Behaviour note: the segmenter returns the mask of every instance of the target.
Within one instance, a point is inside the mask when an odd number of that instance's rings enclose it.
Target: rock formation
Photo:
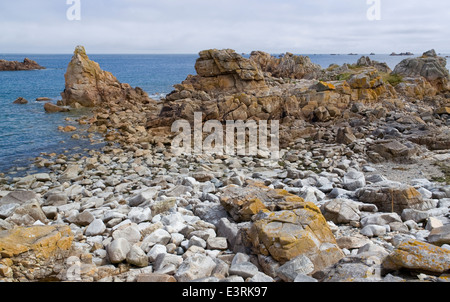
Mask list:
[[[370,57],[366,56],[363,56],[357,61],[356,66],[365,67],[375,67],[378,71],[387,73],[391,73],[392,71],[386,63],[382,63],[374,60],[371,60]]]
[[[423,77],[435,87],[438,91],[442,91],[449,90],[448,84],[449,80],[449,72],[446,67],[446,59],[443,57],[439,57],[433,49],[424,53],[421,57],[413,58],[409,58],[402,61],[397,65],[392,73],[406,77]]]
[[[0,71],[10,71],[29,70],[44,69],[46,68],[41,66],[36,62],[27,58],[25,58],[23,62],[14,61],[0,60]]]
[[[13,103],[14,104],[27,104],[28,102],[29,101],[23,98],[24,97],[20,97],[16,99]]]
[[[376,67],[363,67],[353,73],[345,80],[320,81],[311,79],[320,76],[331,79],[327,71],[321,70],[319,66],[311,63],[309,57],[295,56],[289,53],[280,58],[276,58],[264,52],[253,52],[248,60],[229,49],[223,50],[213,49],[201,52],[195,66],[198,74],[194,76],[190,75],[185,81],[174,86],[175,90],[163,99],[159,110],[147,114],[147,128],[160,130],[164,127],[169,127],[177,118],[192,121],[194,112],[203,112],[203,121],[214,119],[223,122],[227,120],[281,120],[288,127],[293,120],[302,120],[324,122],[341,118],[344,111],[348,110],[352,101],[360,101],[364,103],[375,103],[382,97],[395,97],[396,93],[392,86],[384,82]],[[294,133],[290,130],[287,134]]]
[[[100,68],[99,64],[89,59],[83,46],[77,46],[74,52],[72,59],[69,64],[65,76],[65,90],[61,93],[62,99],[64,105],[73,106],[77,103],[85,107],[104,106],[107,102],[109,107],[127,102],[148,103],[153,102],[144,91],[138,87],[133,88],[128,84],[120,83],[110,72],[104,71]]]
[[[256,62],[264,72],[269,72],[273,77],[299,79],[317,79],[322,69],[319,65],[312,63],[309,57],[303,56],[298,56],[288,52],[278,58],[274,57],[267,53],[260,51],[253,51],[249,59]]]

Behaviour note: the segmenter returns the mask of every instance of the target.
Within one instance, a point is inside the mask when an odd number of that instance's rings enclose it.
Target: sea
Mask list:
[[[42,70],[20,71],[0,71],[0,172],[9,177],[19,177],[32,173],[39,173],[41,169],[32,166],[33,162],[37,157],[52,153],[60,154],[83,153],[103,146],[100,139],[90,140],[86,138],[76,139],[72,138],[73,133],[65,133],[58,130],[58,126],[73,125],[80,129],[84,127],[75,122],[77,118],[90,115],[89,109],[78,109],[65,113],[47,114],[42,107],[45,102],[37,102],[36,98],[47,97],[54,103],[61,98],[60,94],[64,89],[64,75],[73,54],[0,54],[0,59],[15,61],[21,61],[25,58],[30,58],[46,68]],[[173,85],[182,82],[190,74],[196,74],[194,66],[199,54],[184,54],[112,55],[90,54],[89,58],[99,63],[101,68],[112,73],[120,82],[129,84],[133,87],[140,87],[156,100],[160,99],[173,90]],[[348,54],[302,54],[310,57],[311,61],[325,68],[332,64],[356,63],[363,54],[354,55]],[[377,54],[369,56],[373,60],[387,63],[392,70],[406,56],[391,56],[387,54]],[[12,104],[20,96],[29,101],[24,105]]]

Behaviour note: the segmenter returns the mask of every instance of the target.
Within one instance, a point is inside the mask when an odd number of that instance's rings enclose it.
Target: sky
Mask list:
[[[72,53],[76,45],[83,45],[90,54],[127,53],[156,54],[175,53],[197,53],[204,49],[219,48],[230,48],[243,53],[260,50],[272,53],[288,52],[309,54],[352,53],[376,53],[407,52],[420,53],[433,48],[439,53],[450,53],[450,1],[442,0],[230,0],[0,0],[0,53]]]

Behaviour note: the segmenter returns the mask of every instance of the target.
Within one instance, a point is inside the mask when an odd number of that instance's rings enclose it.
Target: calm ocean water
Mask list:
[[[64,89],[64,74],[72,55],[0,54],[0,59],[21,61],[26,57],[36,61],[47,69],[43,70],[29,71],[0,72],[0,139],[0,173],[10,174],[17,167],[28,166],[35,157],[39,156],[41,152],[49,153],[54,152],[59,153],[64,151],[77,152],[86,148],[95,148],[88,140],[75,140],[71,138],[72,133],[63,133],[57,130],[58,126],[70,124],[66,117],[73,119],[89,113],[85,110],[74,110],[68,113],[46,114],[43,109],[43,102],[34,101],[39,97],[49,97],[54,102],[61,98],[60,94]],[[185,55],[89,55],[90,59],[99,63],[101,68],[111,72],[121,82],[140,87],[146,91],[151,97],[157,98],[172,91],[174,85],[184,80],[188,74],[195,74],[194,66],[197,54]],[[313,62],[318,64],[325,68],[334,63],[341,65],[345,63],[355,63],[361,55],[313,55],[309,55]],[[392,68],[406,57],[383,55],[373,55],[372,59],[386,63]],[[25,105],[17,105],[11,103],[19,97],[23,97],[30,102]],[[15,175],[20,175],[27,172],[19,172]]]

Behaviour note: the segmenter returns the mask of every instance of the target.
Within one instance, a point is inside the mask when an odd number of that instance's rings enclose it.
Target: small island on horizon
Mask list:
[[[42,66],[37,63],[37,62],[32,60],[28,58],[24,58],[23,62],[13,61],[4,60],[0,60],[0,71],[14,71],[33,70],[44,69],[46,68]]]

